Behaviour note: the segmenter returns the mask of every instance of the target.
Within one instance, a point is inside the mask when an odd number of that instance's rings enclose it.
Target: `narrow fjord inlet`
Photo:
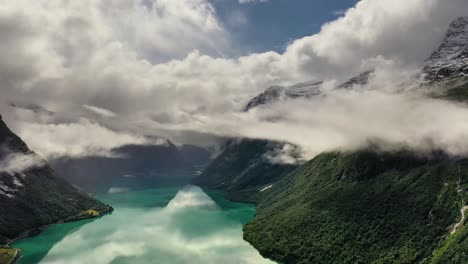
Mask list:
[[[11,246],[23,249],[23,255],[17,262],[21,264],[46,263],[68,264],[83,263],[195,263],[224,263],[228,264],[245,263],[274,263],[261,257],[255,249],[242,239],[242,226],[254,216],[255,206],[226,201],[219,192],[214,191],[205,193],[202,189],[194,186],[159,188],[136,191],[113,193],[98,196],[99,199],[113,206],[115,210],[113,214],[100,219],[54,225],[46,229],[38,236],[18,241]]]

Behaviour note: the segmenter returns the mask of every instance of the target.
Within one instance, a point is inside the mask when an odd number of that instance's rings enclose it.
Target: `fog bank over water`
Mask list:
[[[198,187],[192,186],[187,186],[177,192],[176,196],[164,207],[157,207],[151,206],[168,200],[169,193],[160,189],[155,189],[136,192],[109,194],[104,200],[108,200],[117,208],[113,214],[83,226],[77,231],[67,236],[53,247],[40,263],[175,263],[222,263],[226,264],[243,263],[272,263],[271,261],[263,259],[257,251],[242,239],[242,224],[240,219],[248,215],[253,216],[254,208],[249,205],[236,204],[228,208],[222,208]]]

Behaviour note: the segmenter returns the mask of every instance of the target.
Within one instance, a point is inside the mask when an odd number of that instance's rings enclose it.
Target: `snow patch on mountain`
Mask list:
[[[9,153],[3,157],[0,161],[0,194],[9,198],[14,198],[16,193],[23,187],[23,179],[25,176],[24,172],[31,169],[38,168],[45,166],[46,162],[42,159],[35,153],[29,153],[25,154],[21,153]]]

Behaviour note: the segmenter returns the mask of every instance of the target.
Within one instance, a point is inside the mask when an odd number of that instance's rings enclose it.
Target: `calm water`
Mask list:
[[[39,263],[64,263],[68,264],[79,263],[110,263],[114,264],[133,263],[160,263],[164,264],[193,263],[218,263],[227,264],[256,263],[274,263],[261,257],[257,251],[242,239],[242,226],[254,216],[255,208],[251,205],[230,202],[223,199],[219,192],[203,192],[200,188],[193,186],[176,188],[160,188],[101,195],[99,199],[113,206],[115,210],[113,214],[97,219],[51,226],[38,236],[16,242],[13,246],[24,250],[23,256],[18,262],[22,264]]]

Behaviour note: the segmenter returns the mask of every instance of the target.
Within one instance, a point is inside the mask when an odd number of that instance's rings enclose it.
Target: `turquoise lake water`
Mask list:
[[[192,263],[215,264],[251,264],[274,263],[265,259],[250,245],[242,239],[242,226],[254,216],[256,208],[252,205],[231,202],[224,199],[221,193],[214,191],[205,192],[198,187],[191,186],[183,187],[158,188],[100,195],[97,198],[113,206],[116,210],[111,214],[98,219],[55,225],[46,229],[38,236],[18,241],[11,246],[23,249],[23,253],[18,263],[22,264],[43,263],[54,263],[73,264],[77,263],[104,264],[144,263],[179,264]]]

